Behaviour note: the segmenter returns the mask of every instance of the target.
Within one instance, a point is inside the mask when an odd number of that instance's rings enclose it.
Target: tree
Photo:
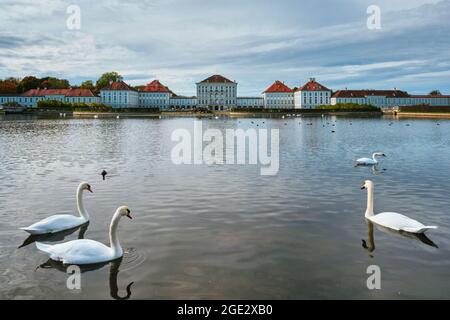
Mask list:
[[[99,91],[104,88],[106,87],[112,82],[122,81],[123,79],[123,77],[119,74],[116,72],[108,72],[103,74],[102,74],[100,78],[97,81],[95,86],[97,91]]]
[[[31,89],[34,89],[38,87],[40,83],[40,80],[37,78],[33,76],[26,76],[19,82],[17,90],[18,90],[18,93],[23,93]]]
[[[70,88],[70,84],[68,80],[64,79],[60,79],[53,77],[46,77],[39,80],[41,81],[41,82],[39,86],[40,88],[55,89],[68,89]]]
[[[442,95],[440,91],[438,90],[434,90],[430,92],[429,95],[438,96]]]
[[[95,89],[95,87],[92,80],[89,80],[82,82],[81,87],[83,89],[88,89],[92,91],[96,90]]]
[[[0,80],[0,93],[5,94],[13,94],[17,93],[18,87],[17,89],[19,81],[17,79],[13,78],[8,78],[4,80]]]

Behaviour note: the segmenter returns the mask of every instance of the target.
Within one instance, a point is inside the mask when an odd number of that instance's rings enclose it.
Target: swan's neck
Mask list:
[[[372,158],[375,163],[379,162],[377,160],[377,155],[374,153],[372,157]]]
[[[369,217],[374,215],[373,208],[373,187],[371,184],[367,189],[367,208],[365,213],[365,217]]]
[[[87,221],[89,221],[89,215],[84,206],[83,197],[82,198],[83,192],[83,190],[80,186],[77,190],[77,203],[78,211],[81,217],[83,218]]]
[[[116,257],[122,256],[123,251],[122,250],[117,234],[117,230],[120,218],[121,218],[119,211],[116,211],[111,222],[110,226],[110,230],[109,234],[110,238],[110,245],[113,252],[113,256]]]

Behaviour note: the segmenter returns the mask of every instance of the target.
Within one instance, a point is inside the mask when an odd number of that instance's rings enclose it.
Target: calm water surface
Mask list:
[[[289,119],[203,119],[203,128],[280,128],[280,168],[277,176],[260,176],[259,166],[239,165],[174,165],[169,158],[173,145],[169,137],[177,127],[192,130],[194,118],[144,119],[39,119],[7,116],[0,119],[0,299],[107,299],[127,297],[126,287],[134,281],[127,296],[132,299],[216,299],[253,298],[257,299],[340,298],[450,298],[450,219],[449,215],[450,165],[450,120],[337,119],[335,127],[333,118]],[[73,291],[66,288],[67,275],[61,267],[50,263],[20,228],[53,214],[76,214],[75,190],[82,179],[92,183],[94,194],[85,194],[85,201],[92,218],[87,230],[77,230],[65,236],[65,241],[83,237],[108,243],[108,227],[113,213],[119,205],[128,204],[135,218],[120,221],[119,235],[126,252],[122,260],[87,270],[82,274],[82,289]],[[399,211],[440,229],[428,232],[427,244],[418,239],[374,228],[371,242],[365,218],[366,192],[360,190],[361,182],[368,177],[375,182],[375,211]],[[388,155],[376,173],[369,168],[353,168],[353,160],[380,150]],[[382,272],[382,290],[369,291],[366,286],[368,265],[379,265]],[[109,174],[104,182],[99,174],[104,168]],[[361,246],[363,238],[373,250],[368,251]],[[51,241],[64,241],[62,235]]]

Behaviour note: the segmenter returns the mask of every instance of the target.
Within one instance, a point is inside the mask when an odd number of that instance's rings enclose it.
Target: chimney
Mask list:
[[[315,78],[310,78],[310,80],[311,82],[315,82]]]

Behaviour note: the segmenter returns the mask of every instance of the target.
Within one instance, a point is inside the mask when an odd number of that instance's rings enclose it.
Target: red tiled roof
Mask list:
[[[232,83],[234,82],[220,75],[214,75],[200,82],[201,83]]]
[[[450,98],[450,95],[412,95],[409,97],[414,98],[442,98],[446,99]]]
[[[337,98],[363,98],[369,96],[383,96],[392,98],[405,97],[409,97],[409,94],[407,92],[399,90],[339,90],[332,95],[332,97]]]
[[[22,96],[30,97],[37,96],[57,95],[61,95],[65,96],[66,94],[70,89],[42,89],[39,88],[35,89],[31,89],[23,93]]]
[[[106,90],[127,91],[136,91],[135,89],[131,87],[123,81],[119,81],[117,82],[113,82],[108,86],[102,89],[102,90]]]
[[[68,97],[93,97],[95,96],[90,89],[74,88],[68,91],[65,96]]]
[[[280,81],[276,80],[271,86],[266,89],[263,93],[291,93],[294,91]]]
[[[331,90],[317,82],[312,78],[311,80],[297,90],[298,91],[331,91]]]
[[[92,93],[92,91],[88,89],[75,88],[71,89],[41,89],[37,88],[39,89],[31,89],[21,94],[21,96],[28,97],[40,97],[54,95],[61,95],[67,97],[92,97],[96,96]]]
[[[158,80],[155,80],[153,81],[140,89],[142,92],[152,92],[169,93],[171,92],[167,87],[161,84]]]

